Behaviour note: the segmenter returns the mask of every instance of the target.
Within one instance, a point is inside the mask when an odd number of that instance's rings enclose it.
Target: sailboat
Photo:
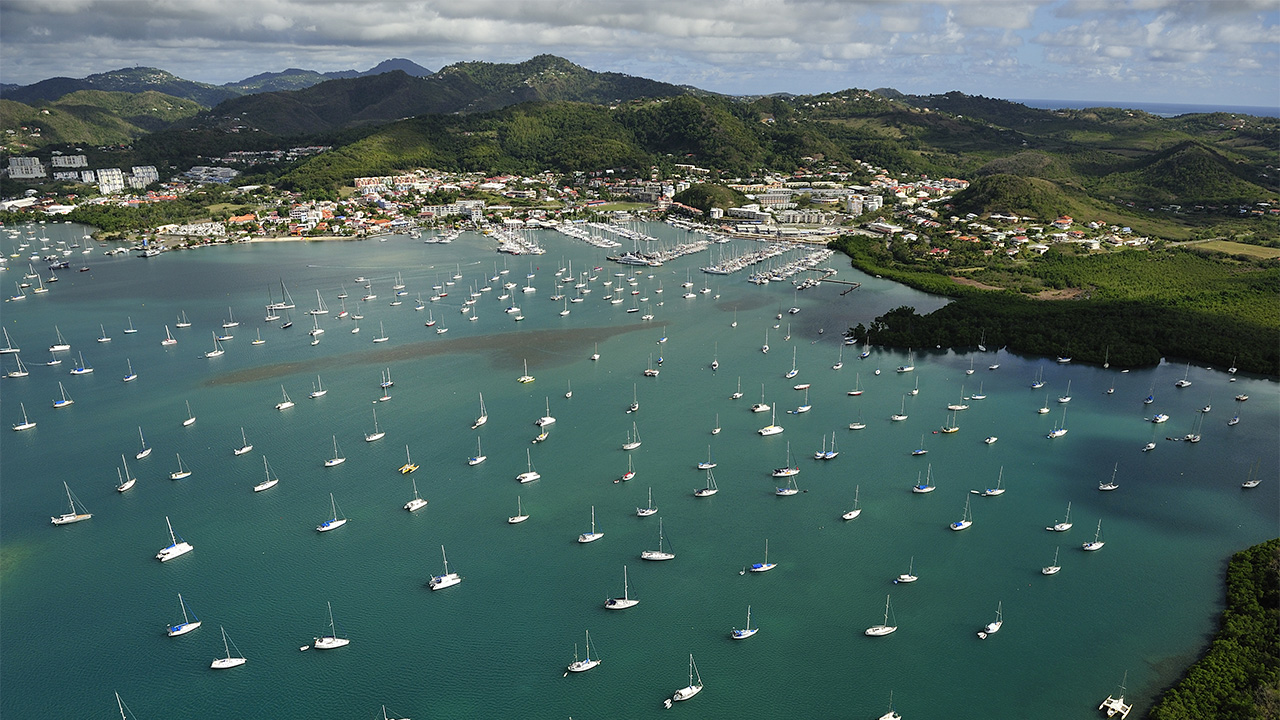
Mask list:
[[[1058,403],[1067,403],[1071,401],[1072,397],[1070,393],[1070,388],[1071,382],[1069,379],[1067,388],[1064,394],[1058,398]]]
[[[966,496],[966,502],[964,512],[960,521],[950,523],[949,528],[954,531],[960,531],[971,527],[973,523],[972,519],[969,496]]]
[[[523,512],[521,498],[518,494],[517,499],[517,514],[509,517],[507,522],[510,524],[517,524],[522,523],[529,519],[530,515]]]
[[[1118,464],[1117,462],[1113,468],[1113,475],[1110,481],[1099,483],[1099,491],[1112,491],[1118,489],[1119,485],[1116,482],[1116,474],[1118,470]]]
[[[711,446],[708,444],[708,459],[697,464],[697,469],[704,469],[708,470],[717,466],[717,463],[713,461],[711,453]]]
[[[534,381],[536,379],[533,376],[529,375],[527,367],[527,358],[523,362],[524,370],[522,375],[517,378],[517,382],[524,384],[526,384]]]
[[[855,387],[847,392],[847,395],[852,396],[861,396],[864,391],[860,385],[860,373],[855,373]]]
[[[1184,374],[1184,378],[1180,380],[1175,383],[1175,387],[1180,388],[1184,388],[1189,387],[1192,383],[1188,380],[1189,370],[1189,362],[1187,365],[1186,371]]]
[[[131,477],[127,465],[124,455],[121,455],[122,461],[124,468],[123,473],[117,468],[119,483],[116,488],[117,491],[122,493],[127,491],[136,485],[137,477]]]
[[[791,477],[787,486],[775,488],[775,495],[780,496],[792,496],[799,493],[798,486],[793,476]]]
[[[779,434],[783,432],[784,428],[776,424],[776,409],[771,409],[771,421],[769,425],[759,429],[758,434],[762,436],[769,436]]]
[[[920,482],[918,473],[918,481],[916,485],[911,488],[913,493],[921,494],[933,492],[937,487],[931,483],[931,463],[927,468],[926,473],[926,477],[924,481]]]
[[[884,636],[892,633],[897,630],[896,624],[892,625],[889,624],[889,617],[891,612],[890,601],[890,596],[886,595],[886,604],[883,623],[879,625],[875,625],[867,628],[864,632],[865,635],[875,637]]]
[[[1127,681],[1127,670],[1120,685],[1120,692],[1118,696],[1113,698],[1110,694],[1098,707],[1098,710],[1105,711],[1106,717],[1111,718],[1117,715],[1123,720],[1125,719],[1132,709],[1132,704],[1125,704],[1124,699],[1125,684]]]
[[[605,609],[615,610],[626,609],[636,605],[641,601],[629,597],[629,587],[627,575],[627,568],[624,564],[624,595],[620,598],[609,598],[604,605]]]
[[[255,339],[251,341],[251,345],[258,346],[265,344],[267,342],[261,338],[260,329],[256,329],[256,335]]]
[[[618,478],[614,480],[614,484],[628,481],[634,478],[636,473],[634,470],[632,456],[628,456],[628,470]]]
[[[254,492],[260,492],[271,488],[278,484],[279,480],[278,476],[273,476],[269,468],[267,460],[264,454],[263,458],[264,462],[264,473],[265,477],[263,482],[256,484],[253,488]]]
[[[188,320],[184,311],[183,310],[180,316],[175,323],[175,327],[182,329],[191,327],[192,323]]]
[[[7,329],[3,329],[4,347],[0,347],[0,354],[15,354],[20,352],[20,348],[13,346],[11,338],[7,335]]]
[[[552,416],[550,416],[549,407],[549,396],[546,399],[546,414],[535,421],[534,425],[541,427],[548,426],[555,423],[556,419]]]
[[[481,451],[480,437],[478,435],[477,440],[477,451],[476,455],[469,458],[468,461],[468,465],[474,466],[483,462],[488,456],[483,455]]]
[[[662,518],[660,518],[659,541],[657,550],[646,550],[641,553],[640,557],[645,560],[654,561],[662,561],[674,559],[675,555],[671,552],[662,550],[665,537],[663,529]]]
[[[635,383],[633,383],[633,401],[629,406],[627,412],[629,413],[633,413],[638,411],[639,407],[637,395],[637,387]]]
[[[745,639],[750,637],[758,632],[759,628],[752,628],[750,624],[751,616],[751,607],[749,604],[747,611],[747,618],[745,627],[740,630],[736,628],[732,630],[731,638],[736,639]]]
[[[227,657],[214,659],[211,664],[211,669],[227,669],[245,664],[248,661],[242,656],[232,656],[229,650],[228,643],[228,637],[224,628],[220,627],[224,643],[224,649]],[[241,652],[237,648],[237,653]]]
[[[594,505],[591,506],[591,532],[581,533],[576,540],[580,543],[588,543],[593,542],[603,537],[604,532],[596,532],[595,521]]]
[[[413,512],[420,509],[428,504],[428,501],[421,498],[416,487],[416,479],[412,480],[414,497],[403,506],[404,509],[409,512]]]
[[[628,433],[626,442],[620,447],[625,451],[629,451],[637,448],[641,445],[641,441],[636,423],[633,420],[633,427],[632,432]]]
[[[23,419],[21,423],[17,423],[12,426],[13,431],[21,431],[31,429],[35,427],[36,423],[29,420],[25,412],[25,407],[24,403],[20,403]]]
[[[313,647],[318,650],[323,649],[336,649],[348,645],[350,642],[349,638],[337,636],[335,624],[332,611],[331,602],[327,602],[328,612],[330,619],[330,631],[329,635],[318,637],[313,639]]]
[[[909,356],[906,364],[899,366],[895,371],[899,373],[904,373],[914,371],[915,367],[913,357],[914,357],[913,353],[909,352]]]
[[[128,319],[128,327],[122,330],[126,334],[134,334],[138,332],[134,327],[130,316]]]
[[[904,421],[909,417],[905,412],[905,395],[903,395],[901,405],[900,412],[890,416],[890,420],[896,422]]]
[[[924,446],[924,436],[922,433],[921,438],[920,445],[917,449],[912,451],[911,454],[913,456],[921,456],[927,454],[928,450]]]
[[[374,428],[373,432],[365,435],[365,442],[372,442],[380,439],[385,436],[385,431],[380,430],[377,422],[376,413],[376,407],[373,411]]]
[[[1063,521],[1056,523],[1052,526],[1046,527],[1046,530],[1058,532],[1064,532],[1070,529],[1073,525],[1070,521],[1070,510],[1071,506],[1069,501],[1067,508],[1065,517]]]
[[[113,339],[111,337],[106,335],[104,326],[101,323],[100,326],[101,336],[96,340],[100,343],[104,343],[109,342]]]
[[[1105,543],[1105,541],[1100,541],[1100,530],[1101,520],[1099,520],[1095,535],[1095,539],[1090,542],[1082,543],[1082,549],[1086,551],[1095,551],[1101,549]]]
[[[762,383],[761,401],[751,406],[751,411],[757,413],[767,411],[771,409],[771,406],[765,402],[765,393],[764,384]]]
[[[916,582],[919,578],[913,573],[914,563],[914,556],[912,556],[909,563],[909,568],[907,572],[898,576],[894,581],[895,584],[903,584]]]
[[[140,426],[138,427],[141,444],[141,449],[136,454],[136,459],[141,459],[145,458],[151,454],[152,448],[147,445]]]
[[[193,546],[184,540],[179,540],[173,530],[168,516],[166,516],[166,522],[168,526],[171,537],[171,544],[158,552],[156,558],[161,562],[166,562],[189,552],[193,550]]]
[[[15,355],[16,369],[8,372],[6,377],[13,378],[18,378],[27,377],[29,374],[29,370],[24,365],[19,356]]]
[[[324,389],[319,375],[317,375],[317,382],[313,389],[309,394],[309,397],[313,399],[324,396],[328,391]]]
[[[516,480],[522,484],[538,480],[541,476],[532,467],[530,450],[526,448],[527,460],[527,471],[516,476]]]
[[[192,611],[189,618],[187,609],[181,594],[179,592],[178,597],[181,609],[184,619],[182,622],[167,627],[167,636],[172,637],[179,636],[190,632],[200,627],[202,623]]]
[[[768,329],[766,329],[764,342],[761,348],[761,353],[767,354],[769,350],[768,337]]]
[[[233,450],[233,455],[237,456],[245,454],[249,452],[253,449],[253,446],[247,442],[247,438],[243,426],[242,427],[242,446]]]
[[[69,351],[71,347],[70,345],[61,334],[59,328],[55,324],[55,329],[56,339],[55,343],[50,346],[49,350],[52,352],[60,352]]]
[[[1001,629],[1003,621],[1002,618],[1002,603],[998,602],[996,620],[986,625],[983,630],[976,633],[980,639],[985,639],[990,635],[997,633]]]
[[[649,486],[648,493],[648,502],[645,508],[637,508],[637,517],[647,517],[656,514],[657,510],[652,503],[652,488]]]
[[[1065,421],[1066,407],[1064,407],[1061,425],[1054,428],[1046,437],[1050,439],[1058,438],[1064,436],[1069,431],[1065,427]]]
[[[855,485],[855,498],[852,509],[842,514],[842,519],[847,521],[857,518],[862,511],[859,505],[859,499],[860,485]]]
[[[181,461],[180,454],[176,454],[178,463],[178,470],[170,473],[169,476],[171,480],[178,480],[187,478],[192,474],[191,470],[185,467]]]
[[[599,665],[601,661],[597,658],[593,659],[590,654],[590,646],[589,631],[586,631],[586,656],[585,660],[578,660],[576,644],[574,654],[576,659],[567,668],[566,675],[571,672],[575,673],[587,671]]]
[[[791,414],[802,414],[810,411],[812,407],[808,399],[808,388],[806,384],[804,390],[805,394],[805,398],[802,404],[798,406],[795,410],[791,411]]]
[[[716,435],[720,433],[721,429],[718,417],[718,412],[715,417],[715,423],[711,431],[711,434]]]
[[[347,518],[343,517],[339,517],[339,514],[336,508],[336,502],[331,492],[331,510],[333,517],[324,521],[315,528],[319,532],[327,532],[342,526],[347,523]]]
[[[752,564],[749,569],[752,572],[758,573],[770,571],[776,567],[776,563],[770,563],[768,560],[768,539],[766,539],[765,544],[764,562]]]
[[[330,459],[324,461],[324,467],[333,467],[344,463],[346,459],[344,456],[340,455],[336,441],[336,435],[333,436],[334,456]]]
[[[741,388],[741,376],[738,377],[737,387],[736,391],[730,395],[730,399],[740,399],[743,395]]]
[[[600,357],[598,350],[598,343],[595,344],[595,349],[593,353],[589,358],[593,361],[598,361]]]
[[[702,691],[703,685],[695,663],[692,654],[689,655],[689,683],[687,686],[677,690],[673,696],[665,703],[668,708],[672,702],[684,701],[689,699]],[[697,677],[696,684],[694,680],[695,674]]]
[[[573,393],[571,385],[571,381],[568,381],[567,390],[565,394],[565,398],[568,399],[572,398]]]
[[[294,407],[295,403],[290,399],[283,385],[281,385],[283,400],[275,405],[276,410],[282,411]]]
[[[380,343],[387,342],[389,338],[386,335],[383,327],[383,323],[380,319],[379,326],[380,324],[380,335],[371,340],[375,343]]]
[[[238,326],[239,322],[235,320],[232,311],[231,307],[228,307],[228,312],[229,318],[222,323],[221,327],[225,329],[233,328]]]
[[[840,370],[843,366],[843,344],[839,348],[838,360],[832,367],[833,370]]]
[[[431,577],[428,584],[429,588],[434,591],[446,588],[460,583],[463,579],[455,572],[450,572],[448,568],[447,559],[444,546],[441,546],[444,569],[441,575]]]
[[[784,376],[785,378],[790,379],[795,377],[798,375],[798,371],[796,367],[796,349],[797,348],[793,347],[793,363],[792,367]]]
[[[1262,482],[1262,477],[1256,473],[1260,465],[1260,461],[1258,461],[1250,468],[1250,472],[1245,482],[1241,484],[1242,489],[1250,489],[1255,488]]]
[[[794,466],[791,465],[789,446],[789,442],[787,442],[786,463],[783,467],[775,468],[771,473],[773,477],[790,477],[798,474],[800,470],[798,464]]]
[[[317,298],[317,307],[308,311],[308,314],[315,315],[321,315],[328,314],[329,310],[325,304],[318,289],[316,290]]]
[[[698,489],[693,493],[695,497],[709,497],[715,495],[718,491],[718,487],[714,478],[714,475],[709,467],[707,470],[707,480],[705,488]]]
[[[82,375],[94,373],[94,368],[88,365],[83,358],[82,351],[79,355],[79,364],[74,367],[70,370],[70,374],[75,375]]]
[[[1042,572],[1043,575],[1053,575],[1060,572],[1061,568],[1058,564],[1058,558],[1060,547],[1055,548],[1055,556],[1051,565],[1043,567]]]
[[[214,349],[210,351],[205,352],[204,355],[207,358],[212,358],[220,356],[224,354],[224,351],[221,346],[216,333],[213,334],[214,342]]]
[[[77,500],[64,480],[64,487],[67,493],[69,508],[68,512],[58,516],[51,516],[51,524],[59,525],[71,524],[92,518],[92,514],[87,512],[87,509],[81,504],[79,509],[84,512],[77,512]]]

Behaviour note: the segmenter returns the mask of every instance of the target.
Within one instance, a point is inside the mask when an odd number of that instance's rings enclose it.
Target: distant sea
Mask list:
[[[1101,107],[1114,107],[1140,110],[1163,117],[1172,117],[1185,114],[1221,112],[1266,117],[1280,117],[1280,104],[1273,106],[1247,106],[1118,101],[1084,100],[1029,99],[1010,98],[1011,102],[1021,103],[1030,107],[1044,109],[1079,109]]]

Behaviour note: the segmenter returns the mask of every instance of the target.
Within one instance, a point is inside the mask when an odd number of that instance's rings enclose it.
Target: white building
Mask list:
[[[97,180],[99,188],[99,192],[103,194],[109,194],[123,192],[125,185],[125,180],[123,172],[118,168],[106,168],[97,171]]]
[[[51,157],[50,165],[54,168],[83,168],[87,167],[87,155],[60,155],[56,154]]]
[[[9,174],[12,179],[36,179],[46,177],[46,171],[39,158],[33,157],[9,157]]]

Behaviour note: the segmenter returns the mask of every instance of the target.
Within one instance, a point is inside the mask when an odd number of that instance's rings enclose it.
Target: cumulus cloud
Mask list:
[[[737,0],[727,3],[696,3],[685,0],[412,0],[4,0],[0,5],[1,81],[27,83],[55,75],[77,76],[135,65],[154,65],[190,79],[219,83],[293,66],[319,70],[364,69],[392,56],[408,57],[431,68],[465,60],[519,61],[540,53],[557,54],[593,69],[618,71],[730,93],[806,92],[892,85],[911,92],[962,91],[1020,97],[1069,92],[1096,92],[1105,78],[1124,84],[1147,82],[1144,90],[1173,99],[1188,86],[1178,76],[1195,78],[1230,71],[1235,80],[1215,88],[1251,100],[1275,91],[1280,12],[1275,0],[861,0]]]

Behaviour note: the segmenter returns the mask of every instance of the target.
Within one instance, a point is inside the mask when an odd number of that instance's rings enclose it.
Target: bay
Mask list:
[[[879,717],[890,701],[907,717],[1087,717],[1128,671],[1128,697],[1142,710],[1191,661],[1216,627],[1226,557],[1276,534],[1278,397],[1274,381],[1174,363],[1127,372],[1007,354],[916,349],[913,373],[896,373],[908,353],[846,346],[840,371],[840,331],[904,304],[926,313],[946,301],[850,270],[839,255],[827,262],[861,289],[826,283],[811,291],[698,272],[713,251],[639,271],[604,261],[604,252],[553,232],[533,231],[546,255],[497,256],[494,239],[472,232],[445,246],[392,235],[386,242],[284,242],[212,247],[149,258],[78,256],[89,272],[63,271],[49,293],[0,306],[0,317],[32,374],[0,382],[3,421],[18,423],[21,401],[37,428],[0,438],[1,714],[69,717],[106,712],[117,690],[139,717],[193,718],[266,711],[278,717],[374,717],[381,704],[398,717],[655,717],[663,699],[687,683],[687,654],[694,654],[707,689],[687,704],[705,718],[801,715]],[[56,326],[96,372],[78,377],[45,364]],[[597,274],[583,303],[551,302],[556,271]],[[64,512],[64,480],[95,516],[85,523],[51,528],[46,517]],[[562,677],[586,629],[603,664],[589,673]],[[261,317],[283,282],[297,304],[288,331]],[[222,653],[220,624],[249,660],[244,667],[215,674],[207,664]],[[164,517],[196,550],[162,566],[153,555],[169,541]],[[179,591],[205,626],[178,639],[164,635],[180,617]],[[517,288],[480,293],[470,322],[459,310],[470,289],[496,275]],[[298,651],[328,630],[327,601],[348,648]],[[441,544],[463,583],[435,593],[425,583],[441,570]],[[638,554],[657,545],[659,516],[677,559],[647,564]],[[951,435],[938,434],[951,404],[982,389]],[[748,411],[763,389],[785,433],[759,437],[770,416]],[[900,630],[882,639],[861,632],[881,620],[887,593]],[[800,495],[776,497],[789,442]],[[602,601],[621,594],[624,564],[638,607],[611,613]],[[308,336],[317,289],[330,309],[318,346]],[[695,499],[709,445],[720,493]],[[314,531],[330,514],[330,492],[351,522],[330,534]],[[85,228],[48,223],[36,233],[73,243]],[[121,453],[139,484],[124,495],[114,490]],[[637,280],[617,306],[604,299],[622,271]],[[929,465],[938,490],[925,496],[908,491]],[[1006,622],[998,635],[977,639],[1000,602]],[[835,432],[840,457],[825,463],[811,458]],[[264,454],[281,483],[257,494]],[[547,406],[556,420],[545,443],[531,444]],[[768,538],[772,573],[740,573],[762,556]],[[683,231],[652,223],[643,229],[667,240],[687,239]],[[756,637],[733,641],[750,603]],[[527,449],[542,480],[520,486]],[[220,358],[204,358],[220,332],[233,334]],[[998,498],[970,494],[994,485],[1002,467],[1006,493]],[[1256,462],[1265,482],[1250,492],[1239,487]],[[594,505],[600,541],[580,545]],[[410,515],[411,478],[430,505]],[[1104,550],[1081,552],[1101,519]],[[1165,440],[1192,432],[1206,403],[1198,444]],[[1073,530],[1047,533],[1070,504]],[[636,517],[651,486],[658,517]],[[969,499],[974,527],[951,533]],[[391,286],[399,272],[409,292],[395,308]],[[170,482],[177,452],[194,475]],[[893,585],[913,557],[918,583]],[[809,413],[791,414],[805,400],[792,385],[809,382]],[[76,405],[53,410],[60,380]],[[347,462],[327,469],[335,435]],[[1066,437],[1045,438],[1062,419],[1067,383]],[[625,311],[647,297],[653,321]],[[472,431],[482,392],[490,422]],[[19,279],[27,262],[12,258],[4,280]],[[1060,545],[1060,575],[1040,575]],[[154,453],[137,461],[139,425]],[[635,422],[644,444],[620,450]],[[529,521],[510,526],[518,494]],[[374,412],[386,438],[367,444]],[[862,516],[844,523],[857,487]],[[419,471],[401,476],[406,444]],[[255,450],[237,458],[241,426]],[[479,435],[487,461],[468,467]],[[282,384],[297,406],[277,412]],[[1119,491],[1098,492],[1115,467]],[[631,455],[636,478],[616,484]],[[310,400],[317,373],[329,393]],[[161,347],[166,323],[179,344]],[[377,402],[388,370],[390,401]],[[516,383],[526,361],[534,383]],[[363,320],[335,318],[344,305]],[[198,421],[184,428],[188,400]],[[436,283],[450,294],[429,303]],[[172,327],[184,311],[194,327]],[[130,362],[139,379],[120,382]],[[1028,387],[1040,370],[1048,386]],[[905,405],[906,422],[887,419]]]

